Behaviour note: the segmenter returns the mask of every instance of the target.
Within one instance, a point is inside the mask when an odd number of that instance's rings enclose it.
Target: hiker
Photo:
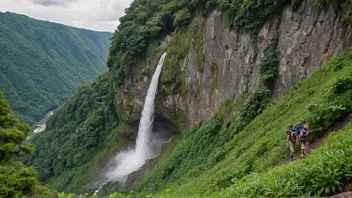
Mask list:
[[[302,125],[302,121],[301,120],[297,122],[295,126],[295,131],[297,135],[300,135],[300,133],[302,130],[303,129]]]
[[[310,129],[309,125],[305,124],[299,136],[299,138],[301,142],[301,158],[302,158],[308,155],[306,151],[307,151],[309,143],[308,141],[309,139],[308,140],[310,133]]]
[[[292,124],[291,126],[290,124],[289,129],[287,132],[286,142],[286,146],[289,147],[290,151],[290,158],[291,156],[294,160],[295,159],[294,156],[294,146],[298,144],[298,136],[295,130],[294,131]]]

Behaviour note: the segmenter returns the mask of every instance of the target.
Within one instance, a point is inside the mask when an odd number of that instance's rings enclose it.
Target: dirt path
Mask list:
[[[325,132],[323,136],[318,139],[311,144],[309,145],[309,149],[312,150],[320,148],[324,143],[331,133],[331,132],[335,131],[337,132],[342,129],[351,121],[352,121],[352,114],[349,114],[348,116],[340,120],[334,122],[334,124]],[[289,156],[285,158],[278,163],[277,166],[280,166],[294,160]],[[295,153],[295,158],[298,159],[300,158],[300,153]]]

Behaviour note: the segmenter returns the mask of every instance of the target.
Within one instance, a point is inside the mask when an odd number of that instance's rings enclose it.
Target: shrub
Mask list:
[[[291,8],[294,12],[295,11],[298,9],[302,2],[302,0],[292,0],[291,3]]]
[[[276,50],[277,42],[275,41],[270,43],[268,47],[264,50],[264,56],[261,60],[259,64],[259,70],[260,78],[261,82],[269,88],[272,88],[278,75],[279,60],[278,57]]]
[[[262,89],[257,89],[252,92],[244,103],[244,104],[239,107],[238,110],[238,115],[234,122],[230,125],[229,129],[232,130],[232,134],[236,134],[243,130],[245,126],[251,122],[255,117],[262,113],[262,112],[266,107],[266,105],[270,102],[271,96],[271,92],[270,90]]]
[[[176,27],[181,27],[186,25],[189,24],[192,18],[190,11],[189,12],[188,8],[185,8],[181,10],[176,13],[175,12],[174,19],[175,17],[173,24]]]
[[[352,25],[352,16],[345,15],[342,19],[342,23],[346,26],[348,26]]]
[[[315,4],[321,8],[325,5],[333,2],[333,0],[310,0],[311,2]]]

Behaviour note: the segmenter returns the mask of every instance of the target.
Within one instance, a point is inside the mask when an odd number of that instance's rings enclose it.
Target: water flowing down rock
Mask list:
[[[146,160],[156,157],[158,154],[151,147],[151,135],[153,126],[155,105],[155,98],[157,94],[158,88],[158,84],[159,78],[166,54],[165,52],[160,59],[157,67],[151,81],[147,96],[145,101],[139,126],[138,135],[135,149],[131,149],[127,151],[119,153],[115,158],[116,167],[106,175],[108,181],[118,181],[122,183],[126,181],[128,175],[142,167]]]

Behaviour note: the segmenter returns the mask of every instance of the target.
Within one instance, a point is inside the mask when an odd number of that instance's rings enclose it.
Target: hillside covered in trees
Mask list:
[[[106,64],[106,59],[110,42],[111,33],[98,32],[70,27],[64,25],[32,19],[26,16],[12,13],[0,13],[0,88],[14,113],[23,122],[32,124],[40,120],[50,110],[52,110],[63,104],[66,100],[72,96],[79,85],[90,82],[103,72],[107,70]]]

